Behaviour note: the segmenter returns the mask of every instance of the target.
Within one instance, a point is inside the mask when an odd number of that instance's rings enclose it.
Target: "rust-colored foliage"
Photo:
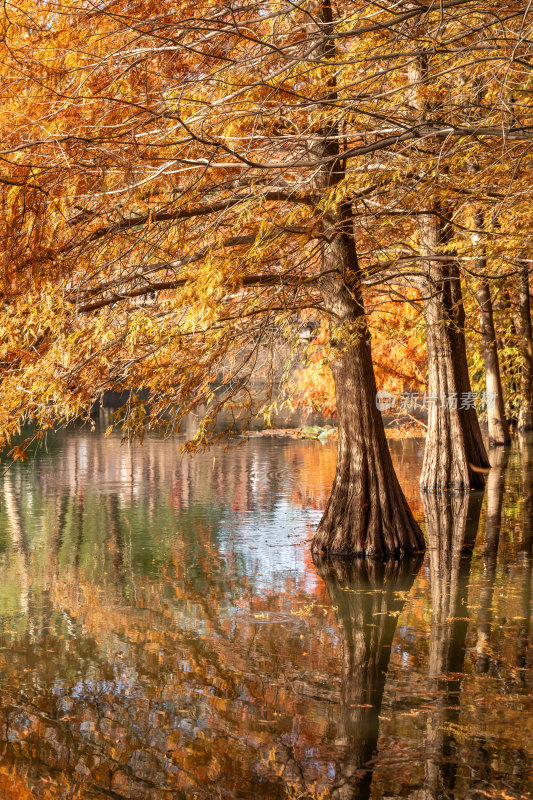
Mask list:
[[[423,394],[426,390],[426,352],[418,296],[412,291],[404,300],[384,300],[380,297],[369,298],[369,324],[372,335],[372,351],[377,387],[400,397],[405,392]],[[329,336],[327,328],[323,326],[308,349],[306,366],[296,372],[292,401],[296,406],[308,411],[320,411],[327,417],[334,417],[336,409],[334,382],[327,362],[331,355],[328,348]]]

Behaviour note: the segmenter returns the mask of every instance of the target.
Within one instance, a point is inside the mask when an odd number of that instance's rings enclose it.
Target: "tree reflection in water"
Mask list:
[[[479,674],[488,673],[491,666],[490,646],[493,598],[502,520],[503,502],[506,470],[509,458],[509,450],[505,447],[497,447],[491,453],[492,468],[488,476],[486,490],[487,499],[486,512],[486,531],[483,555],[483,563],[482,586],[480,596],[480,607],[476,649],[477,653],[476,664],[476,670]]]
[[[481,492],[444,494],[426,494],[423,499],[426,522],[431,576],[431,595],[432,607],[429,652],[429,675],[439,699],[434,710],[429,716],[426,738],[425,780],[421,800],[439,800],[443,798],[452,798],[458,762],[454,732],[459,720],[461,675],[463,671],[468,623],[468,586],[472,556],[479,524],[482,499]]]
[[[379,731],[379,719],[392,644],[400,613],[423,559],[390,560],[385,563],[368,559],[352,561],[336,559],[317,564],[321,576],[325,581],[331,601],[335,609],[341,642],[340,731],[336,742],[337,758],[335,778],[329,794],[336,800],[366,800],[370,795],[373,769],[372,760],[375,753]]]
[[[521,626],[518,638],[519,645],[518,652],[517,668],[522,671],[520,678],[524,681],[527,668],[527,658],[530,636],[532,606],[533,548],[533,461],[532,434],[520,436],[521,464],[521,490],[523,507],[522,512],[522,532],[519,550],[519,558],[523,572],[522,606],[521,613]]]
[[[107,798],[134,800],[327,800],[395,799],[514,800],[528,796],[533,739],[529,694],[531,689],[530,621],[533,512],[530,444],[525,439],[488,478],[487,503],[474,550],[477,496],[450,496],[443,508],[436,497],[425,498],[430,550],[415,580],[416,564],[357,562],[314,566],[307,547],[335,471],[335,446],[303,441],[252,440],[180,459],[174,441],[147,440],[141,449],[121,445],[120,441],[73,431],[49,443],[48,452],[7,472],[0,484],[0,800]],[[410,500],[416,500],[421,445],[394,443],[398,469]]]

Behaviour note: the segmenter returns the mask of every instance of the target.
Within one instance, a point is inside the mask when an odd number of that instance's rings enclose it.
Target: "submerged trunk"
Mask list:
[[[533,342],[529,287],[529,272],[527,262],[522,262],[519,277],[519,304],[520,326],[521,376],[521,404],[518,423],[518,429],[522,431],[533,430]]]
[[[467,602],[467,593],[472,554],[477,534],[483,497],[482,493],[454,493],[447,496],[425,495],[423,500],[429,546],[432,610],[429,655],[429,668],[431,676],[438,680],[446,672],[456,673],[461,671],[464,658],[464,645],[468,625]]]
[[[477,299],[480,310],[480,319],[485,372],[489,442],[490,447],[505,445],[510,443],[509,429],[505,413],[505,407],[493,313],[490,289],[488,282],[483,282],[477,293]]]
[[[384,563],[365,561],[348,562],[338,559],[318,564],[320,574],[326,584],[331,601],[335,608],[340,637],[342,666],[339,727],[335,749],[339,755],[336,765],[334,782],[329,795],[335,800],[367,800],[370,796],[373,769],[372,761],[377,745],[379,730],[379,719],[394,633],[408,592],[421,565],[422,557]]]
[[[456,262],[440,252],[447,235],[439,211],[419,215],[421,249],[424,257],[423,284],[428,363],[428,427],[420,487],[425,491],[463,490],[469,488],[482,488],[484,484],[484,472],[490,468],[482,437],[469,378],[464,329],[464,316],[459,271]]]
[[[397,479],[386,439],[382,417],[376,405],[376,385],[371,355],[370,338],[358,287],[351,271],[350,285],[339,274],[323,279],[321,291],[326,307],[342,324],[341,340],[336,343],[338,354],[331,366],[335,384],[338,425],[338,457],[334,483],[324,514],[313,539],[312,550],[316,555],[334,554],[348,556],[393,556],[424,550],[424,538],[413,516]],[[346,263],[349,258],[353,266],[356,259],[354,245],[349,236],[342,234],[337,237],[334,250],[329,256]]]

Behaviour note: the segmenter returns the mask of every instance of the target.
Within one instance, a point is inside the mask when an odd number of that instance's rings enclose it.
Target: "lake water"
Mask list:
[[[531,601],[533,538],[533,446],[517,439],[510,452],[500,452],[485,492],[420,499],[417,488],[423,442],[391,442],[398,473],[412,507],[425,526],[429,547],[424,559],[402,563],[341,562],[315,567],[308,545],[329,491],[335,468],[335,443],[263,438],[239,440],[182,458],[177,440],[148,440],[139,448],[81,430],[50,438],[47,451],[0,477],[0,798],[124,798],[142,800],[224,798],[315,799],[508,800],[531,797],[533,782],[533,716],[531,712]]]

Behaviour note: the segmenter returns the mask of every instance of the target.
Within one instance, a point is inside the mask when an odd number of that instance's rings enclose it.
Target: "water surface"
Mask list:
[[[412,507],[425,526],[429,548],[424,560],[401,563],[338,562],[316,568],[308,544],[328,494],[335,468],[335,445],[308,441],[251,438],[182,458],[177,440],[147,440],[141,448],[85,431],[71,431],[48,441],[48,451],[2,475],[0,485],[0,797],[131,798],[137,800],[236,798],[364,800],[368,798],[514,800],[531,796],[533,743],[530,630],[533,533],[533,447],[518,439],[490,475],[486,492],[420,499],[417,487],[423,442],[392,442],[397,470]]]

